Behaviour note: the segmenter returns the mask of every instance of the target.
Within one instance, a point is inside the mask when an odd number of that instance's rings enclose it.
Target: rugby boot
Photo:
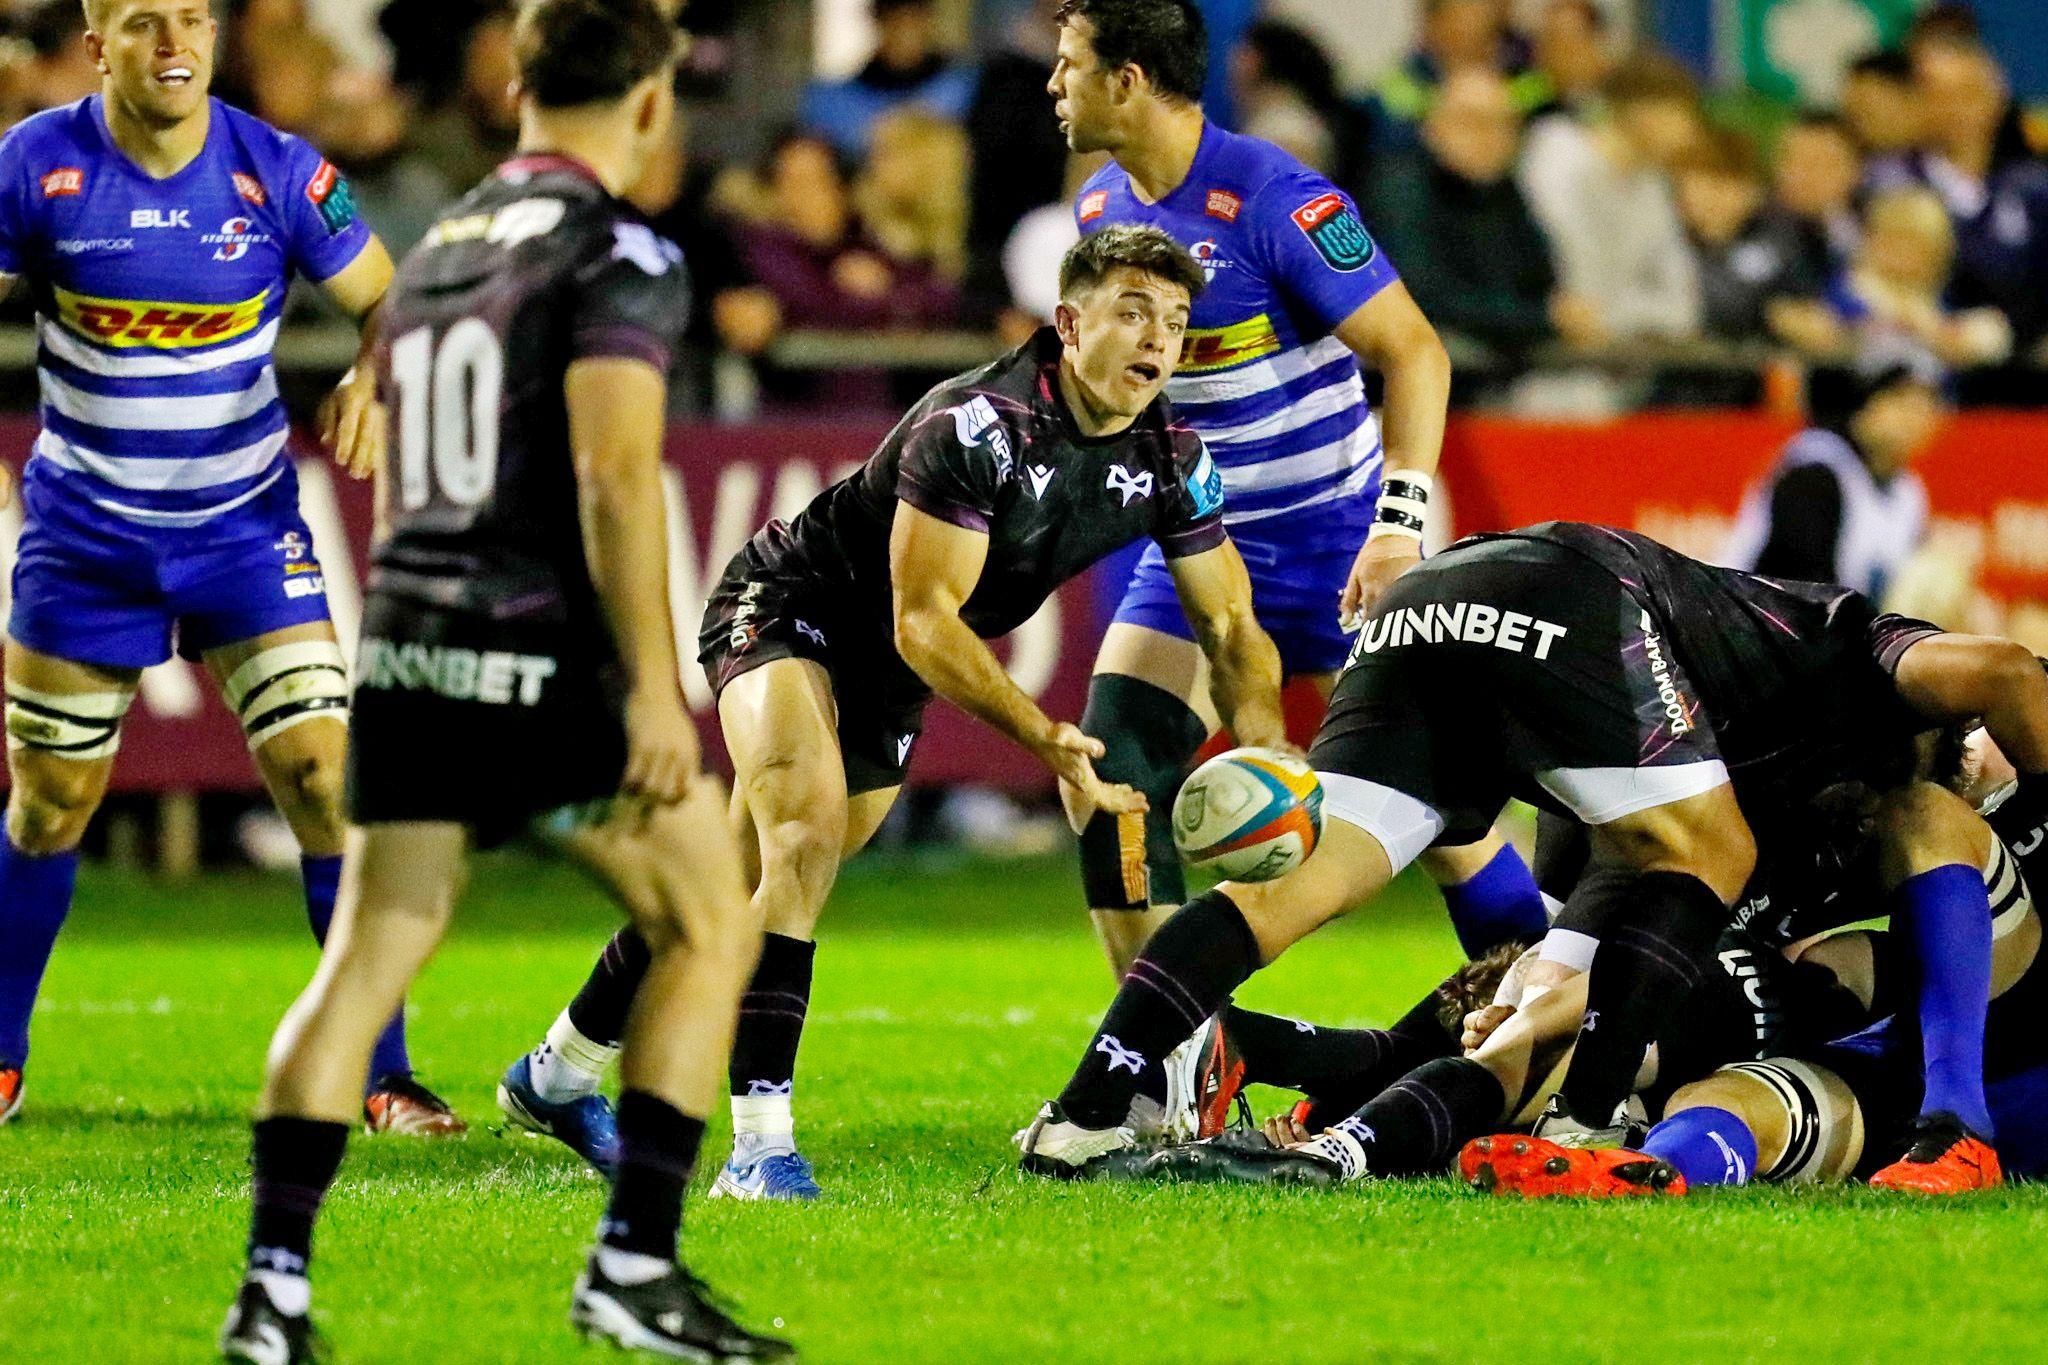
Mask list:
[[[1475,1139],[1464,1146],[1457,1161],[1460,1177],[1480,1193],[1528,1198],[1557,1197],[1604,1198],[1686,1194],[1687,1186],[1682,1174],[1661,1159],[1627,1148],[1574,1148],[1543,1137],[1506,1134]]]
[[[378,1078],[364,1102],[365,1129],[370,1133],[390,1133],[431,1138],[457,1137],[467,1133],[467,1125],[446,1102],[409,1075],[394,1074]]]
[[[587,1340],[607,1341],[623,1349],[710,1365],[720,1362],[764,1362],[790,1360],[796,1354],[789,1342],[753,1333],[738,1324],[714,1301],[706,1285],[679,1264],[649,1282],[627,1285],[610,1280],[594,1254],[576,1283],[570,1315],[572,1327]]]
[[[18,1114],[24,1099],[24,1072],[20,1066],[6,1065],[0,1067],[0,1125],[5,1125]]]
[[[1912,1127],[1912,1140],[1904,1156],[1872,1175],[1868,1184],[1873,1188],[1920,1194],[1947,1195],[1992,1188],[2003,1183],[2001,1164],[1994,1148],[1976,1136],[1952,1114],[1940,1111],[1916,1119]]]

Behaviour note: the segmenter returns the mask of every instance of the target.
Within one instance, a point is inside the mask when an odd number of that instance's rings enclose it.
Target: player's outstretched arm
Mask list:
[[[627,680],[626,725],[629,756],[620,792],[660,804],[681,800],[700,772],[700,745],[682,699],[668,587],[667,527],[660,471],[667,383],[662,373],[646,361],[605,357],[577,360],[566,370],[565,389],[584,550],[593,586],[605,612]]]
[[[1103,756],[1103,745],[1070,724],[1053,722],[1011,678],[986,643],[959,615],[979,580],[987,556],[987,534],[947,522],[900,500],[893,519],[890,548],[894,640],[900,656],[934,691],[1021,744],[1098,807],[1115,813],[1142,813],[1146,798],[1127,786],[1100,782],[1090,760]]]
[[[355,479],[367,478],[381,466],[387,438],[388,418],[376,392],[376,367],[372,357],[378,338],[378,309],[395,273],[392,261],[381,241],[372,235],[354,261],[321,285],[333,302],[362,326],[357,360],[323,404],[318,415],[321,441],[334,459]]]
[[[1182,607],[1211,666],[1210,695],[1225,726],[1240,744],[1279,748],[1288,747],[1281,697],[1282,670],[1278,650],[1254,617],[1249,577],[1239,552],[1228,539],[1211,549],[1168,561]]]
[[[1942,632],[1911,644],[1899,659],[1895,674],[1898,691],[1913,708],[1935,721],[1955,723],[1977,718],[2021,777],[2048,775],[2048,673],[2026,647],[2002,638]]]
[[[1404,472],[1420,475],[1425,483],[1433,477],[1442,450],[1452,366],[1438,335],[1403,284],[1396,281],[1387,285],[1340,324],[1334,334],[1367,364],[1377,369],[1385,379],[1381,416],[1385,464],[1383,480],[1396,480]],[[1360,618],[1399,575],[1421,559],[1420,527],[1412,535],[1375,529],[1359,553],[1340,603],[1340,615],[1348,622]]]

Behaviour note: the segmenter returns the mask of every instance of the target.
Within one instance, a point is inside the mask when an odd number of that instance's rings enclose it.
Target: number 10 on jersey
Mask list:
[[[488,498],[494,486],[499,442],[499,413],[504,374],[503,350],[491,327],[479,318],[465,318],[452,325],[436,344],[432,328],[419,328],[398,339],[391,347],[392,378],[396,394],[400,502],[405,510],[419,510],[433,500],[436,486],[446,502],[472,508]]]

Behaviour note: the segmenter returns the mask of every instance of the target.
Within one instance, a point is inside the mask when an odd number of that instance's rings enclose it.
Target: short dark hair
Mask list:
[[[677,55],[677,29],[654,0],[532,0],[520,10],[515,31],[515,49],[522,91],[543,108],[565,108],[620,100],[642,81],[672,65]]]
[[[1196,258],[1165,232],[1149,225],[1117,224],[1084,236],[1062,259],[1058,280],[1060,296],[1064,301],[1105,281],[1116,268],[1128,267],[1183,286],[1192,302],[1206,288],[1206,277]]]
[[[1604,92],[1608,101],[1615,105],[1643,102],[1677,102],[1697,106],[1701,97],[1698,82],[1689,69],[1673,58],[1654,52],[1641,52],[1627,59],[1612,72],[1605,83]]]
[[[1804,130],[1830,133],[1853,143],[1855,139],[1853,131],[1840,113],[1834,110],[1811,109],[1800,112],[1787,126],[1785,131]]]
[[[1847,69],[1847,75],[1874,77],[1897,84],[1909,83],[1914,76],[1910,58],[1901,50],[1878,50],[1866,53],[1852,61]]]
[[[1144,71],[1158,93],[1198,102],[1208,74],[1208,41],[1205,20],[1192,0],[1064,0],[1055,15],[1062,26],[1086,18],[1093,26],[1092,47],[1102,63],[1113,70],[1132,63]]]

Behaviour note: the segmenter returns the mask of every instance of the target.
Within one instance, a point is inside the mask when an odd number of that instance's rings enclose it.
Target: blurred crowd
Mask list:
[[[1927,8],[1898,47],[1855,60],[1833,108],[1759,111],[1754,101],[1724,108],[1672,58],[1621,43],[1594,0],[1421,0],[1417,48],[1373,90],[1345,90],[1327,53],[1307,31],[1270,18],[1248,28],[1227,70],[1237,127],[1280,143],[1352,193],[1427,313],[1475,352],[1513,359],[1706,340],[1774,347],[1818,360],[1852,355],[1874,340],[1911,342],[1953,370],[2048,358],[2048,159],[1965,6]],[[635,197],[688,251],[699,286],[699,351],[763,359],[787,331],[992,330],[1014,340],[1050,314],[1051,264],[1072,240],[1071,191],[1094,165],[1067,154],[1043,89],[1054,51],[1056,0],[1028,0],[974,61],[945,47],[935,0],[873,0],[873,54],[853,75],[780,91],[719,91],[721,67],[752,0],[693,0],[683,21],[700,35],[689,66],[696,122],[746,109],[744,133],[722,128],[717,158],[693,122]],[[364,215],[399,252],[507,152],[515,135],[509,5],[500,0],[223,0],[219,93],[319,145],[351,178]],[[0,118],[11,121],[93,91],[78,0],[1,0]],[[760,367],[769,397],[839,404],[887,400],[886,381],[869,373],[779,372]]]

